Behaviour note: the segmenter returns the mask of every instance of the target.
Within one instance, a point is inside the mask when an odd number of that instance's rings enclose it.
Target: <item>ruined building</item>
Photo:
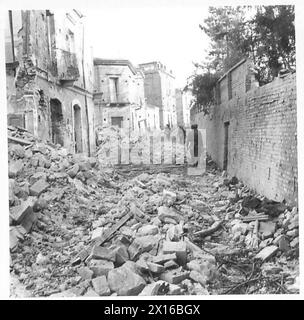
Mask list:
[[[66,147],[70,152],[91,154],[95,149],[93,121],[94,106],[93,101],[93,68],[92,57],[89,47],[86,42],[84,23],[86,18],[78,11],[25,10],[10,12],[7,19],[6,38],[7,109],[8,119],[8,125],[15,125],[23,127],[41,138]]]
[[[148,106],[145,101],[144,90],[144,74],[139,70],[134,67],[129,60],[106,59],[94,58],[94,97],[95,119],[95,128],[106,125],[113,125],[122,128],[127,128],[134,131],[159,128],[159,109],[154,106]]]
[[[220,78],[217,84],[216,97],[217,102],[206,116],[197,110],[191,109],[192,122],[197,122],[200,128],[206,129],[207,141],[207,152],[219,166],[231,175],[239,178],[247,185],[271,199],[281,201],[285,200],[289,203],[296,204],[298,199],[297,148],[297,117],[296,94],[296,73],[290,73],[281,78],[277,78],[272,82],[259,88],[251,71],[251,62],[243,59]]]
[[[150,63],[143,63],[139,65],[145,76],[144,80],[144,84],[145,96],[147,104],[151,106],[156,106],[159,108],[160,122],[160,126],[163,130],[163,128],[168,125],[172,128],[172,127],[176,127],[177,123],[176,112],[175,89],[174,82],[175,78],[173,75],[171,70],[167,70],[166,66],[165,66],[159,62],[152,62]]]

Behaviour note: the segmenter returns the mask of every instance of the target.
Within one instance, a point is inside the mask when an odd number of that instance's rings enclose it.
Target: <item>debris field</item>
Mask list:
[[[208,160],[206,173],[201,176],[188,176],[186,165],[126,165],[103,167],[96,158],[70,154],[58,145],[40,141],[24,129],[8,126],[10,234],[10,257],[11,297],[71,297],[182,295],[265,294],[299,293],[299,261],[298,208],[275,202],[253,192],[235,177],[229,177]]]

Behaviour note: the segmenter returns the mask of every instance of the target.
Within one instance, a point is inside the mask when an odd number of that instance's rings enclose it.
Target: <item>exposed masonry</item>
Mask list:
[[[66,15],[61,13],[55,15],[48,10],[37,10],[35,11],[19,11],[14,14],[14,30],[16,67],[10,71],[7,67],[11,65],[13,60],[10,50],[7,50],[6,60],[7,72],[8,124],[24,127],[31,132],[38,136],[43,140],[48,140],[65,146],[69,152],[85,153],[94,152],[95,146],[93,122],[93,113],[94,109],[92,80],[93,68],[90,53],[82,50],[83,41],[82,36],[82,25],[79,17],[73,10],[74,22],[70,21]],[[83,71],[82,59],[84,59],[84,73]],[[84,83],[84,74],[86,78],[86,86]],[[12,46],[9,41],[6,46]]]
[[[253,88],[247,92],[248,86],[248,74],[243,74],[244,82],[240,81],[241,77],[234,77],[232,72],[232,83],[228,86],[224,81],[230,77],[225,77],[220,84],[221,92],[221,104],[214,106],[209,115],[204,117],[202,113],[195,115],[195,119],[201,128],[207,128],[207,151],[220,167],[224,167],[224,156],[225,124],[228,128],[228,143],[227,170],[230,175],[234,175],[260,193],[272,199],[281,201],[285,199],[288,203],[296,203],[298,195],[297,156],[297,128],[296,93],[296,74],[291,74],[284,78],[279,78],[263,87]],[[240,72],[244,67],[243,63],[236,72]],[[232,88],[232,93],[229,94],[228,87]],[[228,95],[233,96],[230,100]]]

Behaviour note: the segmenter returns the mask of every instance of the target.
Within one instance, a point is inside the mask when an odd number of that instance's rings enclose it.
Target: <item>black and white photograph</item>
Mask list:
[[[127,298],[138,299],[198,297],[202,299],[216,297],[275,297],[300,295],[300,256],[299,209],[302,169],[297,170],[303,123],[297,108],[299,93],[298,65],[303,57],[297,53],[303,39],[297,28],[304,13],[304,7],[295,3],[210,1],[101,1],[68,3],[61,7],[58,3],[23,4],[20,8],[8,2],[1,6],[1,104],[2,184],[1,221],[3,258],[6,262],[3,276],[8,285],[8,299],[114,299]]]

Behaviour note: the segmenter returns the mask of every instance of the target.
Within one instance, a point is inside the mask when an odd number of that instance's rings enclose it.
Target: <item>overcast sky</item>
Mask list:
[[[86,10],[88,32],[93,48],[94,56],[102,58],[114,58],[129,59],[132,63],[136,64],[158,60],[165,64],[175,74],[177,87],[185,86],[187,77],[194,71],[193,62],[198,62],[202,60],[208,45],[208,37],[199,29],[199,24],[202,23],[208,12],[208,7],[202,4],[198,7],[177,6],[175,7],[161,6],[151,7],[147,6],[139,7],[103,7],[102,9]]]

